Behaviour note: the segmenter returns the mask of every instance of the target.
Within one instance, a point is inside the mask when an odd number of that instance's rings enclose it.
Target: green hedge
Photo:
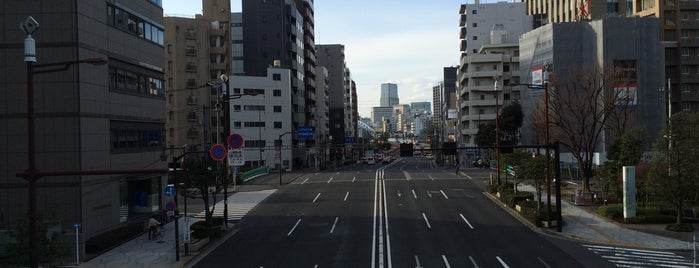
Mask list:
[[[206,221],[198,221],[190,226],[191,234],[192,239],[201,239],[209,236],[209,229],[208,225]],[[218,237],[224,232],[219,228],[223,223],[223,218],[219,217],[214,217],[216,218],[212,218],[212,238]]]
[[[605,206],[600,206],[597,211],[599,215],[612,219],[623,219],[623,204],[609,204]]]

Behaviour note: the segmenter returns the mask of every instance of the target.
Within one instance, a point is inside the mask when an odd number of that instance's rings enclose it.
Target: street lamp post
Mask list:
[[[498,83],[497,78],[494,83],[495,101],[496,101],[495,110],[495,136],[496,142],[495,140],[496,150],[496,174],[497,184],[499,185],[501,184],[500,173],[500,152],[499,141],[500,137],[499,132],[499,110],[498,112],[499,104]]]
[[[552,212],[551,199],[551,192],[550,159],[550,148],[551,146],[549,136],[549,89],[548,84],[545,80],[543,84],[531,84],[515,83],[511,83],[510,86],[515,86],[522,85],[527,87],[531,89],[544,89],[544,99],[545,129],[545,141],[546,145],[545,149],[546,159],[546,170],[547,196],[547,220],[548,226],[551,226],[551,216]],[[560,206],[557,208],[559,212],[560,214]],[[559,222],[556,224],[560,226],[561,222]]]
[[[33,78],[34,74],[65,71],[72,65],[83,63],[95,65],[102,65],[106,63],[107,59],[99,57],[85,59],[44,64],[33,64],[36,62],[35,47],[35,41],[30,35],[40,28],[38,22],[30,16],[25,19],[21,25],[21,29],[27,34],[24,45],[24,50],[25,56],[24,60],[27,64],[27,128],[28,166],[27,170],[22,176],[28,183],[28,193],[29,199],[28,218],[30,227],[29,254],[30,267],[34,268],[38,267],[39,257],[38,255],[39,251],[38,243],[39,239],[37,218],[36,183],[40,176],[36,167],[35,142],[35,124],[34,101],[34,87]]]

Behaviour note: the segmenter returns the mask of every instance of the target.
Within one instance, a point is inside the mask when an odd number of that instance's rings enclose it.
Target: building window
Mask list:
[[[264,95],[264,89],[250,89],[246,88],[244,89],[243,90],[243,94],[247,94]]]
[[[681,15],[681,20],[683,21],[687,21],[689,20],[689,16],[688,12],[682,12]]]
[[[232,106],[234,107],[234,112],[240,112],[241,110],[241,105],[236,105]]]
[[[280,81],[281,79],[281,74],[276,73],[274,74],[273,75],[273,80],[276,81]]]
[[[280,89],[277,89],[273,90],[273,96],[281,96],[282,94],[281,95],[281,91]]]
[[[241,122],[234,122],[234,128],[239,129],[241,128]]]
[[[683,74],[689,74],[690,70],[689,66],[683,66],[681,67],[682,73]]]
[[[472,52],[472,53],[476,54],[477,53],[477,49],[473,49]]]
[[[682,56],[689,56],[689,48],[685,47],[683,47],[682,50]]]
[[[477,10],[472,10],[472,14],[477,14]]]
[[[473,28],[477,27],[477,23],[472,23],[472,27],[475,27]]]
[[[265,122],[244,122],[243,126],[247,128],[258,127],[265,127]]]
[[[472,39],[473,40],[478,40],[477,36],[473,36]]]
[[[233,88],[233,93],[236,94],[240,94],[241,89],[239,88]]]
[[[685,111],[690,111],[691,107],[691,104],[687,102],[683,102],[685,103],[682,103],[683,109]]]
[[[243,109],[246,111],[265,111],[265,106],[263,105],[245,105]]]
[[[274,122],[274,128],[277,129],[281,129],[282,127],[282,122]]]
[[[274,108],[273,108],[275,113],[281,113],[282,111],[282,107],[280,106],[274,106]]]
[[[684,39],[688,39],[689,36],[688,31],[689,30],[682,30],[681,33],[681,38]]]
[[[112,149],[115,150],[132,152],[135,151],[151,151],[160,150],[164,139],[162,136],[162,125],[152,124],[129,123],[113,122],[110,128]]]

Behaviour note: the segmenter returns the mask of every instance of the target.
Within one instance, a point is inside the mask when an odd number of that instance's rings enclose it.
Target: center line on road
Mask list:
[[[442,255],[442,257],[446,267],[449,268],[450,268],[450,265],[445,255]]]
[[[428,228],[431,228],[431,226],[425,214],[426,213],[422,213],[422,215],[425,221]]]
[[[539,257],[536,258],[546,267],[549,268],[551,268],[550,266]]]
[[[293,232],[295,229],[299,224],[301,220],[302,219],[298,219],[298,221],[296,223],[288,233],[287,236],[290,236]]]
[[[445,199],[449,199],[445,193],[441,190],[440,191],[445,198]]]
[[[301,184],[303,184],[307,182],[310,178],[306,178]]]
[[[509,266],[498,256],[496,256],[496,258],[500,263],[503,267],[504,268],[509,268]]]
[[[340,217],[336,217],[333,224],[331,229],[330,232],[331,233],[333,233],[339,218]]]
[[[471,229],[475,229],[474,228],[469,222],[463,215],[464,214],[459,214],[461,217]]]
[[[318,199],[321,194],[322,193],[318,193],[314,199],[313,199],[312,203],[315,203],[317,199]]]
[[[348,197],[348,196],[350,192],[347,192],[345,196],[343,201],[347,201]]]
[[[469,256],[470,261],[473,263],[474,267],[475,268],[479,268],[478,264],[476,263],[472,256]]]
[[[411,189],[412,193],[414,197],[414,199],[417,199],[417,196],[415,191],[413,190],[415,189]]]
[[[329,183],[332,181],[334,177],[330,177],[330,179],[326,182]]]

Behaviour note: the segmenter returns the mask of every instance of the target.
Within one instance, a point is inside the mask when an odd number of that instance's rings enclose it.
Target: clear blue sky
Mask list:
[[[346,62],[357,85],[358,105],[359,112],[362,117],[370,117],[370,108],[379,105],[380,84],[389,82],[398,84],[398,93],[401,104],[419,101],[432,102],[432,87],[443,79],[443,67],[459,65],[459,5],[473,2],[450,0],[424,1],[386,0],[351,0],[347,1],[327,0],[315,1],[315,39],[317,44],[345,44]],[[192,15],[201,13],[201,0],[163,0],[165,15],[173,14]],[[231,0],[233,13],[241,11],[241,0]]]

